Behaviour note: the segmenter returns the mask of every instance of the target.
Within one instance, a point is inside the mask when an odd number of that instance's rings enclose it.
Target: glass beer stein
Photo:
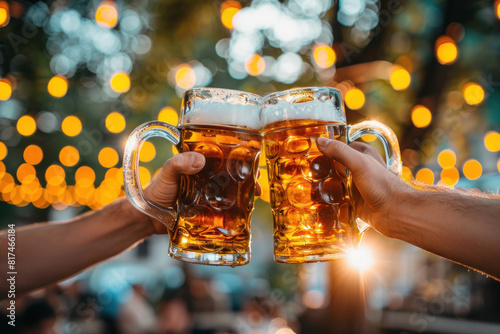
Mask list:
[[[250,220],[254,205],[254,194],[262,137],[259,117],[261,97],[253,94],[232,90],[209,88],[191,89],[185,93],[178,128],[159,121],[147,122],[134,130],[130,136],[126,145],[123,168],[126,194],[133,205],[146,214],[161,221],[168,227],[170,239],[169,256],[184,261],[202,264],[235,266],[247,264],[250,260]],[[182,175],[177,205],[177,209],[162,207],[144,197],[138,171],[139,151],[143,142],[153,136],[162,137],[172,142],[180,152],[193,151],[203,154],[207,162],[201,171],[193,175]]]
[[[270,204],[272,209],[274,224],[274,253],[275,261],[285,263],[295,263],[327,261],[344,257],[347,251],[358,244],[362,233],[368,225],[355,217],[355,204],[352,191],[352,177],[344,166],[323,156],[316,146],[316,139],[320,136],[349,143],[366,134],[374,134],[381,140],[385,148],[387,167],[397,174],[401,173],[400,153],[397,138],[390,128],[380,123],[373,121],[366,121],[347,127],[340,91],[333,88],[317,87],[296,89],[274,93],[264,97],[261,118],[263,129],[270,190]]]

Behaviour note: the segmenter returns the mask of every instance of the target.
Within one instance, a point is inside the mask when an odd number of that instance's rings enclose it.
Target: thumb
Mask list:
[[[319,137],[316,142],[319,150],[327,157],[335,160],[339,162],[345,166],[355,175],[362,172],[366,169],[366,166],[370,163],[366,160],[367,156],[366,155],[350,147],[346,144],[340,141],[336,140],[331,140],[323,137]]]

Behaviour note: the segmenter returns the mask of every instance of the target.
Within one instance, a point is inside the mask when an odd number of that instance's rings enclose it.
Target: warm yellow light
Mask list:
[[[47,168],[45,175],[45,178],[48,184],[55,186],[59,185],[65,181],[65,173],[62,167],[58,165],[52,165]]]
[[[118,13],[114,2],[108,1],[102,1],[99,5],[96,11],[95,16],[96,23],[100,26],[106,28],[113,28],[116,26],[118,19]]]
[[[4,78],[5,79],[0,79],[0,101],[5,101],[9,99],[11,97],[12,93],[12,85],[9,80]],[[1,12],[1,7],[0,10]]]
[[[429,109],[424,106],[420,105],[417,105],[412,109],[411,114],[411,118],[413,123],[415,127],[419,128],[423,128],[428,126],[431,123],[432,119],[432,115]]]
[[[36,123],[33,117],[27,115],[23,115],[25,116],[20,117],[17,123],[17,129],[20,134],[24,136],[31,136],[36,130]]]
[[[469,83],[464,87],[464,91],[463,92],[465,101],[470,105],[476,105],[482,102],[484,99],[485,94],[483,88],[479,85],[475,83]]]
[[[500,151],[500,133],[499,133],[495,131],[491,131],[487,133],[486,134],[484,138],[484,144],[488,151],[495,152]]]
[[[441,64],[445,65],[453,63],[457,59],[458,51],[455,42],[451,38],[447,36],[442,36],[437,39],[435,46],[436,57]]]
[[[456,156],[455,152],[449,149],[446,149],[439,153],[438,158],[438,162],[440,166],[444,169],[449,168],[454,166],[456,162]]]
[[[234,28],[233,23],[232,21],[234,16],[241,8],[241,4],[237,1],[233,1],[229,0],[231,1],[224,1],[221,5],[221,21],[224,26],[229,29],[233,29]]]
[[[182,88],[185,89],[189,89],[193,87],[195,85],[196,81],[196,75],[193,69],[187,64],[181,64],[177,69],[175,77],[177,85]]]
[[[496,0],[494,5],[495,7],[495,12],[498,19],[500,20],[500,0]]]
[[[141,184],[144,187],[150,182],[151,178],[151,174],[149,170],[145,167],[141,166],[139,168],[139,176]]]
[[[10,18],[9,7],[8,3],[4,1],[0,1],[0,27],[2,27],[6,26],[9,22]]]
[[[109,147],[106,147],[100,150],[98,157],[98,160],[101,165],[106,168],[110,168],[115,166],[118,163],[119,159],[118,153],[114,149]]]
[[[361,108],[364,105],[365,101],[365,97],[364,92],[357,88],[350,88],[345,95],[345,103],[347,107],[353,110],[357,110]]]
[[[401,177],[407,182],[411,181],[413,179],[413,175],[410,168],[406,166],[403,166],[402,169],[402,173]]]
[[[168,123],[175,126],[178,124],[178,115],[174,108],[169,107],[165,107],[160,110],[160,111],[158,115],[158,120],[164,122]]]
[[[139,159],[143,162],[148,162],[155,158],[156,152],[155,147],[152,143],[148,142],[144,142],[140,150]]]
[[[314,48],[313,53],[314,60],[318,67],[323,68],[327,68],[332,67],[336,60],[336,55],[334,51],[330,46],[326,45],[319,45]]]
[[[75,176],[75,178],[76,184],[80,187],[86,188],[92,186],[93,186],[95,179],[95,172],[90,167],[86,166],[82,166],[76,171]]]
[[[43,158],[43,152],[41,148],[39,146],[35,145],[30,145],[24,150],[23,157],[26,162],[27,163],[31,165],[36,165],[40,163]]]
[[[405,69],[400,67],[396,67],[392,72],[390,78],[390,82],[392,86],[395,90],[402,90],[407,89],[411,82],[411,78],[409,72]]]
[[[121,113],[117,112],[111,112],[106,118],[105,123],[106,129],[112,133],[118,133],[122,132],[125,128],[126,124],[126,121],[124,117]]]
[[[62,148],[59,154],[59,159],[60,161],[64,166],[71,167],[77,164],[80,159],[80,156],[78,151],[75,147],[71,146],[64,146],[66,147]]]
[[[30,164],[24,163],[19,166],[16,173],[17,178],[19,182],[24,183],[28,183],[33,182],[36,176],[36,172],[34,167]]]
[[[500,157],[497,161],[497,169],[500,174]]]
[[[267,202],[270,202],[270,190],[268,178],[268,173],[266,168],[259,168],[260,174],[258,180],[257,180],[261,188],[261,194],[259,198]]]
[[[82,124],[79,118],[75,116],[67,116],[63,121],[61,127],[64,134],[71,137],[77,136],[81,131],[82,129]]]
[[[49,82],[47,87],[48,93],[54,97],[59,98],[60,98],[66,95],[68,88],[68,80],[64,77],[59,75],[55,75],[57,76],[52,77]]]
[[[465,177],[470,180],[474,180],[479,178],[482,174],[482,166],[480,162],[476,160],[473,159],[466,161],[463,167],[463,172]]]
[[[7,156],[8,150],[6,146],[3,142],[0,141],[0,160],[2,160]]]
[[[459,178],[459,172],[457,168],[453,167],[449,168],[443,169],[440,175],[443,182],[445,184],[449,186],[453,186],[458,182]]]
[[[361,247],[353,249],[348,252],[347,258],[349,263],[353,268],[357,269],[362,272],[363,272],[369,269],[373,266],[374,262],[373,256],[371,250],[366,247]]]
[[[245,63],[245,68],[248,74],[252,76],[257,76],[261,74],[265,69],[265,62],[263,58],[259,55],[255,54],[248,58],[246,62]]]
[[[434,174],[431,170],[427,168],[423,168],[418,171],[416,175],[416,179],[422,182],[424,182],[428,184],[433,184],[434,182]]]
[[[1,190],[1,185],[3,180],[2,180],[5,174],[6,170],[5,164],[4,163],[0,161],[0,192]]]
[[[116,73],[111,77],[110,81],[110,85],[112,89],[116,92],[121,93],[126,93],[130,88],[131,83],[129,75],[125,73],[119,72],[120,73]]]
[[[179,151],[176,146],[173,146],[172,144],[172,151],[173,155],[175,155],[179,153]]]
[[[371,142],[377,139],[377,136],[372,134],[366,134],[361,137],[362,140],[366,142]]]

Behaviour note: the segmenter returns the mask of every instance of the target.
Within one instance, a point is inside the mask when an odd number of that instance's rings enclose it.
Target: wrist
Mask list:
[[[408,214],[413,211],[412,207],[417,205],[417,199],[419,191],[405,183],[403,187],[394,193],[394,200],[388,212],[386,226],[387,224],[387,229],[385,235],[391,238],[402,239],[407,228],[406,224],[409,220]]]
[[[155,233],[155,231],[151,218],[134,207],[126,197],[117,200],[117,205],[119,205],[121,215],[123,220],[126,225],[133,225],[137,227],[141,226],[140,227],[138,236],[142,239],[149,237]]]

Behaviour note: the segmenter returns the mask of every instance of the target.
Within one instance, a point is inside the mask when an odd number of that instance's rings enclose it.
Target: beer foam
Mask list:
[[[345,114],[342,106],[342,102],[335,95],[328,98],[322,98],[301,102],[290,102],[283,99],[279,96],[274,98],[272,94],[264,97],[264,106],[261,113],[261,122],[264,126],[276,122],[286,120],[309,119],[321,121],[337,122],[346,124]]]
[[[196,125],[208,124],[215,125],[236,126],[254,130],[261,130],[260,117],[261,102],[259,95],[253,95],[248,98],[244,98],[240,95],[228,96],[225,93],[222,97],[212,92],[212,96],[208,99],[198,97],[192,98],[189,102],[185,104],[182,112],[182,116],[179,125],[198,124]]]

